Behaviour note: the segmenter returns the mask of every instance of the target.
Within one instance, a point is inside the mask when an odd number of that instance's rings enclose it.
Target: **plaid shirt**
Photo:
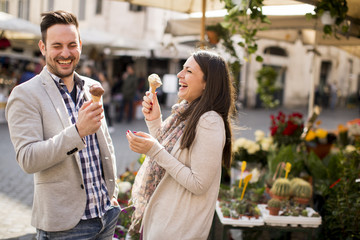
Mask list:
[[[96,134],[85,136],[84,139],[87,147],[79,151],[84,182],[87,198],[86,208],[82,219],[89,219],[97,217],[102,217],[109,208],[111,204],[108,192],[102,174],[102,167],[100,157],[100,150]],[[76,103],[74,103],[66,86],[61,79],[48,71],[52,77],[60,92],[67,108],[70,117],[73,124],[77,121],[79,109],[80,109],[84,101],[84,92],[83,88],[84,82],[80,79],[74,77],[75,86],[77,89]]]

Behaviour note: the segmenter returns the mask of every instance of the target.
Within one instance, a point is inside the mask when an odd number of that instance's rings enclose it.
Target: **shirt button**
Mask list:
[[[81,183],[81,188],[84,189],[84,185],[82,184]]]

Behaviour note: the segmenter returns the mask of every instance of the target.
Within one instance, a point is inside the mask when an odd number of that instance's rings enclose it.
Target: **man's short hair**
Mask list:
[[[59,24],[63,24],[67,25],[71,24],[75,25],[78,30],[78,22],[76,17],[74,14],[61,10],[57,10],[59,11],[52,11],[44,13],[41,14],[42,20],[40,25],[42,37],[42,40],[45,45],[46,39],[47,29],[54,25]]]

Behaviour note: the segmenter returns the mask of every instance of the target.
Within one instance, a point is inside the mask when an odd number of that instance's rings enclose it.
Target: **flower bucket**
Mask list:
[[[331,149],[332,145],[333,144],[318,144],[314,147],[307,146],[307,148],[308,152],[312,151],[321,159],[322,159],[328,155]]]

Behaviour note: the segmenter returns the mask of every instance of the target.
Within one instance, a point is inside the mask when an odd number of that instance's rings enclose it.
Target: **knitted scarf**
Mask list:
[[[147,156],[140,168],[136,176],[133,186],[130,200],[135,208],[135,210],[132,216],[132,222],[129,230],[130,234],[135,233],[139,233],[142,219],[145,209],[153,193],[163,177],[165,173],[165,169],[158,165],[156,161]],[[183,133],[186,121],[182,121],[181,123],[177,123],[181,114],[186,110],[188,106],[187,102],[183,101],[183,102],[176,104],[172,107],[172,113],[163,123],[161,127],[156,134],[156,138],[161,145],[170,153],[176,143]]]

